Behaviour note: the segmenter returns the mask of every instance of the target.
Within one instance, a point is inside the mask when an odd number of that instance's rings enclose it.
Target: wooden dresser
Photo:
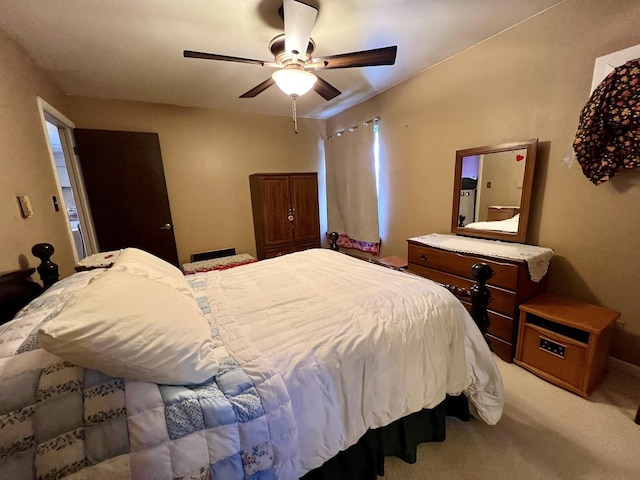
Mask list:
[[[488,331],[487,338],[493,351],[505,361],[512,362],[515,355],[518,331],[519,305],[529,299],[546,290],[547,274],[537,283],[531,279],[526,261],[517,259],[510,259],[482,254],[461,253],[430,246],[413,239],[408,239],[408,267],[409,271],[447,286],[457,287],[468,291],[475,281],[471,276],[471,268],[474,263],[484,262],[494,270],[494,276],[487,282],[492,298],[489,307],[490,324]],[[471,309],[471,303],[461,300],[467,309]],[[475,239],[469,241],[485,242],[489,241]]]

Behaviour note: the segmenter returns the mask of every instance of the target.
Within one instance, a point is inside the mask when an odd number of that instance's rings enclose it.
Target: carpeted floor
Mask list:
[[[633,423],[640,400],[640,379],[635,371],[626,369],[617,362],[613,364],[607,377],[588,400],[551,385],[518,366],[504,362],[495,357],[505,385],[506,401],[503,417],[497,425],[489,426],[475,419],[468,423],[448,419],[446,441],[439,444],[424,444],[419,447],[417,464],[409,465],[395,458],[387,458],[385,464],[385,480],[484,480],[587,479],[640,480],[640,426]]]

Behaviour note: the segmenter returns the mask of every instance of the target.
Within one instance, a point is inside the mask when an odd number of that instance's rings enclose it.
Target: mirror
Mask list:
[[[452,233],[467,236],[522,243],[526,241],[527,227],[538,139],[487,146],[456,151],[454,194],[452,213]]]

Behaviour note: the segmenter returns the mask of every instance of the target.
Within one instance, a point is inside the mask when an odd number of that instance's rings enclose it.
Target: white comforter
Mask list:
[[[410,413],[436,406],[449,394],[467,393],[473,413],[492,425],[501,418],[503,403],[503,386],[491,353],[477,328],[461,303],[445,289],[423,278],[381,267],[328,250],[316,249],[224,271],[207,273],[207,292],[214,319],[232,319],[237,327],[228,331],[221,326],[220,336],[228,343],[235,342],[240,334],[259,349],[283,378],[290,396],[300,439],[293,473],[299,475],[318,466],[355,442],[370,428],[383,426]]]

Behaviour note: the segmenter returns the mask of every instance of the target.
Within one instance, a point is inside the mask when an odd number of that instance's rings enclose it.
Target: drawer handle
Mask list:
[[[428,255],[427,255],[423,253],[419,253],[419,258],[424,261],[428,260]]]
[[[471,295],[470,291],[458,286],[450,284],[444,284],[443,286],[457,297],[469,298],[472,296]]]

